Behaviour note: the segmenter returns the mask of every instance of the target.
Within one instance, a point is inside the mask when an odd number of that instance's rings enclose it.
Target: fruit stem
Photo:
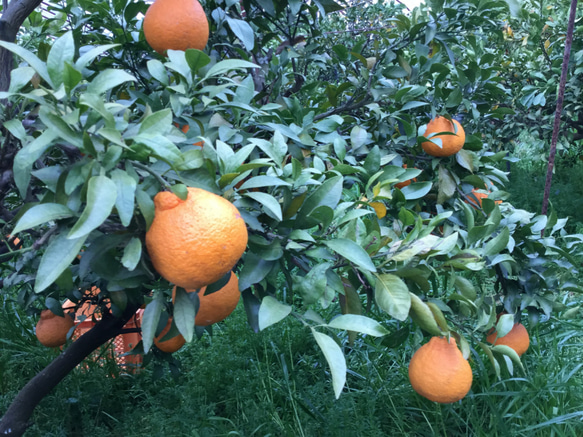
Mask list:
[[[156,178],[163,187],[169,190],[171,189],[171,185],[165,180],[162,177],[162,176],[157,173],[153,170],[147,166],[137,161],[131,161],[131,164],[136,167],[149,173]]]

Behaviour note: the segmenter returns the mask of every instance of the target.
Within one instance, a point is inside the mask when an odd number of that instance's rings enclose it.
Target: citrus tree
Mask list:
[[[495,373],[521,365],[518,351],[502,340],[526,314],[532,327],[541,316],[563,308],[558,299],[564,291],[581,291],[575,282],[582,237],[564,233],[565,219],[515,209],[504,190],[506,150],[494,134],[500,120],[508,120],[511,90],[505,81],[498,46],[505,43],[504,24],[513,14],[506,1],[432,1],[406,15],[400,3],[283,0],[204,1],[196,17],[206,14],[210,33],[204,49],[167,46],[168,41],[189,39],[180,27],[170,29],[159,16],[142,31],[147,3],[79,0],[28,12],[17,43],[1,41],[2,50],[16,58],[2,100],[1,216],[3,221],[2,280],[32,318],[47,309],[66,320],[65,297],[77,308],[87,302],[101,315],[94,328],[68,344],[58,358],[24,387],[2,419],[0,432],[21,435],[37,403],[91,352],[123,331],[124,326],[142,306],[141,343],[133,350],[153,365],[204,331],[230,313],[231,299],[220,293],[227,289],[240,291],[251,329],[259,332],[290,316],[303,325],[328,362],[335,397],[341,396],[347,372],[342,347],[368,341],[393,346],[424,343],[424,335],[452,337],[460,349],[451,356],[466,378],[457,394],[435,397],[449,403],[464,396],[470,386],[467,367],[458,358],[488,357]],[[159,13],[191,11],[193,1],[159,0]],[[218,296],[220,317],[197,321],[213,294]],[[485,337],[493,327],[497,332],[489,345]],[[14,0],[2,11],[4,16],[21,0]],[[231,285],[233,269],[239,285]]]

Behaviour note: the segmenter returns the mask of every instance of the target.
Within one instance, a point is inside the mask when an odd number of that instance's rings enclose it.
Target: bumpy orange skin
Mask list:
[[[248,241],[247,229],[244,221],[236,207],[224,198],[204,190],[190,187],[185,202],[171,192],[160,192],[154,198],[155,216],[150,228],[146,234],[146,246],[154,267],[159,274],[171,283],[186,289],[197,289],[215,282],[232,269],[244,252]]]
[[[505,345],[510,347],[515,350],[518,355],[520,356],[528,350],[530,342],[528,333],[523,324],[516,323],[508,334],[500,338],[496,339],[496,331],[491,332],[487,337],[487,342],[494,345]]]
[[[154,344],[162,351],[168,353],[173,353],[177,351],[183,347],[186,342],[183,336],[179,334],[165,341],[160,341],[169,331],[171,327],[172,323],[172,318],[170,317],[166,325],[159,335],[154,339]]]
[[[478,204],[474,198],[474,196],[478,200],[480,209],[482,206],[482,199],[487,198],[489,195],[486,193],[480,192],[473,188],[470,196],[468,196],[468,201],[473,207],[477,209],[478,208]],[[503,202],[500,200],[495,200],[496,205],[497,204],[501,204]]]
[[[235,309],[240,299],[240,293],[238,285],[238,277],[231,271],[231,276],[227,284],[223,288],[205,296],[206,287],[204,287],[198,292],[200,306],[195,318],[195,326],[208,326],[226,319]],[[174,286],[172,298],[173,302],[176,290]],[[194,292],[197,290],[185,290],[188,292]]]
[[[197,0],[157,0],[148,8],[143,21],[143,28],[145,37],[149,45],[158,53],[165,55],[167,50],[185,50],[191,48],[203,50],[207,43],[209,35],[209,28],[208,21],[203,8]]]
[[[414,390],[422,396],[432,401],[445,404],[455,402],[465,397],[471,387],[473,377],[471,367],[458,348],[454,338],[450,338],[450,344],[446,338],[438,337],[433,337],[430,341],[416,351],[409,364],[409,379]]]
[[[46,309],[41,312],[41,316],[36,326],[36,336],[41,344],[47,347],[58,347],[64,345],[66,342],[68,332],[74,325],[73,317],[68,313],[66,313],[64,318],[56,315],[49,310]]]
[[[428,138],[432,133],[449,132],[455,133],[455,135],[437,135],[430,138],[431,141],[426,141],[422,143],[423,150],[429,155],[437,157],[445,157],[453,155],[461,150],[465,142],[465,132],[462,126],[457,120],[453,120],[453,124],[446,117],[438,116],[430,121],[427,126],[424,137]],[[441,139],[442,148],[433,141]]]

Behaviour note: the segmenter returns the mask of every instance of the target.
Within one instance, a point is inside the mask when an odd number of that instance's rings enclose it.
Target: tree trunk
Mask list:
[[[139,305],[129,305],[121,318],[105,317],[92,328],[67,347],[59,356],[44,369],[31,379],[20,391],[0,421],[0,435],[21,436],[30,425],[30,418],[35,408],[40,402],[60,381],[97,348],[118,335],[123,327],[135,314]]]
[[[28,16],[41,4],[42,0],[12,0],[3,11],[0,20],[0,41],[15,42],[18,30]],[[13,65],[13,57],[12,52],[0,47],[0,91],[4,91],[8,90],[10,83],[10,75]]]

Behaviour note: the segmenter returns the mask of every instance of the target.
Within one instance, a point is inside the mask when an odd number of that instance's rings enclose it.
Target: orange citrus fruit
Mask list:
[[[180,128],[180,127],[177,122],[173,124],[178,128],[184,133],[186,134],[189,130],[190,129],[189,125],[185,125]],[[192,145],[202,148],[204,145],[203,141],[199,141],[194,143]]]
[[[195,318],[195,326],[208,326],[226,319],[235,309],[240,299],[240,293],[238,285],[238,278],[232,271],[230,278],[226,285],[220,289],[212,293],[205,295],[206,287],[201,288],[198,294],[200,305]],[[173,303],[175,298],[176,287],[174,287],[172,297]],[[197,290],[185,290],[188,292],[194,292]]]
[[[518,355],[520,356],[526,352],[530,343],[528,331],[526,329],[521,323],[515,323],[512,329],[504,336],[500,338],[495,338],[498,336],[494,328],[486,339],[490,344],[497,345],[505,345],[510,347],[515,350]]]
[[[143,21],[144,36],[149,45],[158,53],[165,55],[167,50],[186,50],[190,48],[203,50],[207,43],[209,35],[209,28],[208,21],[203,8],[197,0],[157,0],[148,8]]]
[[[432,401],[440,403],[450,403],[455,402],[465,397],[471,387],[473,377],[471,367],[458,348],[452,336],[448,342],[447,338],[439,337],[432,337],[430,341],[417,350],[411,359],[408,370],[411,384],[414,390],[422,396]]]
[[[487,198],[488,198],[490,192],[486,193],[478,191],[474,188],[471,192],[471,195],[468,195],[467,199],[470,204],[475,208],[478,208],[478,203],[480,208],[482,207],[482,199]],[[496,205],[497,204],[501,204],[503,200],[495,200]],[[473,198],[475,197],[476,199]],[[477,203],[476,201],[477,198]]]
[[[415,178],[407,180],[406,181],[395,184],[395,187],[401,189],[411,184],[412,181],[415,182],[418,180]],[[403,164],[403,168],[406,169],[407,169],[407,164]]]
[[[179,334],[167,340],[162,341],[171,328],[172,324],[172,317],[170,317],[165,327],[160,333],[154,340],[154,344],[162,351],[168,353],[173,353],[179,350],[186,342],[183,336]]]
[[[64,317],[58,316],[48,309],[44,309],[41,313],[40,319],[36,326],[36,336],[41,344],[47,347],[56,347],[64,345],[66,342],[68,332],[74,325],[72,314],[66,313]]]
[[[422,143],[423,150],[429,155],[437,157],[445,157],[453,155],[461,150],[465,142],[465,132],[460,123],[456,120],[451,121],[442,116],[438,116],[430,121],[427,126],[424,136],[430,140]],[[456,135],[435,135],[431,137],[429,136],[441,132],[452,132]]]
[[[248,235],[245,223],[236,207],[227,200],[222,197],[202,189],[189,187],[186,200],[182,200],[172,192],[160,192],[154,197],[155,215],[152,223],[146,234],[146,247],[155,270],[168,281],[186,289],[196,289],[215,282],[232,269],[244,252],[248,241]]]

